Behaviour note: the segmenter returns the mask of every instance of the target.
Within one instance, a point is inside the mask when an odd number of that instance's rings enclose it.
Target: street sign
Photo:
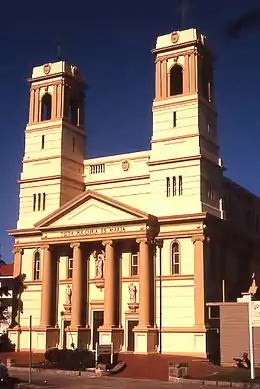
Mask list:
[[[255,327],[260,327],[260,301],[252,301],[251,306],[252,322],[252,326]]]

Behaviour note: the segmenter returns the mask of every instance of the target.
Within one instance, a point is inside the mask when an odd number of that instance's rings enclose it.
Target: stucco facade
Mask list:
[[[44,351],[50,347],[71,347],[72,342],[76,347],[95,347],[96,342],[107,344],[112,342],[116,351],[133,351],[137,353],[158,352],[205,356],[208,351],[208,336],[206,302],[221,299],[224,279],[227,299],[232,299],[240,282],[242,268],[244,278],[249,274],[251,257],[246,265],[240,259],[250,243],[254,253],[255,238],[259,232],[259,199],[224,177],[217,139],[216,111],[213,96],[213,59],[204,37],[195,28],[158,37],[155,49],[155,97],[152,103],[153,125],[150,150],[85,160],[84,100],[85,86],[82,74],[76,67],[62,61],[35,67],[30,80],[29,120],[25,132],[25,146],[20,184],[20,202],[17,228],[8,232],[14,236],[14,275],[25,272],[27,289],[23,294],[23,312],[19,318],[19,327],[9,331],[10,337],[21,351],[29,348],[29,316],[32,315],[33,334],[32,342],[34,351]],[[252,230],[244,225],[244,212],[233,212],[229,200],[232,191],[241,194],[242,208],[247,212],[254,202]],[[230,267],[237,270],[230,275]]]

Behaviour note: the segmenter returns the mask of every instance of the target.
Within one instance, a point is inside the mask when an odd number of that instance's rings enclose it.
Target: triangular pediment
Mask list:
[[[75,226],[119,222],[135,220],[147,220],[150,216],[144,212],[129,206],[118,201],[90,190],[89,190],[77,196],[77,197],[35,224],[35,228],[44,228],[48,227],[52,228],[68,226]]]

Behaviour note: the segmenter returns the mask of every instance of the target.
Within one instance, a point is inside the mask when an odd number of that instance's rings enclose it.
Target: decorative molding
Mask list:
[[[151,243],[149,238],[147,237],[142,237],[144,238],[140,238],[136,239],[136,242],[139,244],[144,243],[148,244]]]
[[[46,245],[40,246],[39,249],[44,250],[52,251],[53,250],[53,246],[48,244]],[[37,247],[36,250],[38,250]]]
[[[95,278],[94,281],[95,286],[99,289],[104,289],[105,283],[105,282],[104,278]]]
[[[179,34],[177,32],[173,32],[171,35],[171,42],[174,44],[178,42],[179,38]]]
[[[109,245],[110,246],[114,246],[115,244],[116,243],[112,240],[104,240],[106,241],[102,241],[102,245],[105,246]]]
[[[50,73],[51,69],[51,65],[48,63],[46,64],[44,64],[43,67],[43,71],[45,75],[48,75]]]
[[[208,242],[210,242],[210,238],[207,236],[203,234],[199,234],[201,235],[195,235],[191,237],[191,240],[193,244],[197,242],[197,241],[202,242],[210,243]]]
[[[127,160],[123,160],[122,163],[122,170],[124,171],[128,171],[130,166],[130,162]]]
[[[139,308],[139,303],[136,302],[136,303],[129,302],[128,305],[130,312],[137,312]]]
[[[70,243],[70,246],[72,249],[77,248],[81,248],[81,243],[79,242],[72,242],[74,243]]]
[[[24,254],[24,250],[22,249],[23,248],[15,247],[12,252],[15,256],[17,254],[23,255]]]

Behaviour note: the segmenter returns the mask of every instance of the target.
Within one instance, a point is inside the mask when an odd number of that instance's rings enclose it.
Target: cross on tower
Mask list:
[[[61,59],[61,39],[58,39],[57,42],[57,60],[60,61]]]
[[[185,29],[186,27],[187,14],[188,12],[189,6],[187,0],[180,0],[180,4],[181,20],[181,29]]]

